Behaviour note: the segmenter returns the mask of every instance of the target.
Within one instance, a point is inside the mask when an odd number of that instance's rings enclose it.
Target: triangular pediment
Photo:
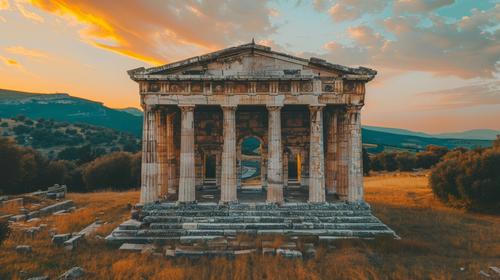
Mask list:
[[[147,69],[141,68],[128,71],[132,77],[138,75],[169,75],[182,76],[186,75],[217,76],[274,76],[289,75],[312,76],[341,76],[347,74],[375,75],[376,71],[366,68],[353,68],[329,63],[324,60],[315,58],[306,59],[271,50],[271,48],[266,46],[251,43],[225,49],[211,53],[160,66]]]

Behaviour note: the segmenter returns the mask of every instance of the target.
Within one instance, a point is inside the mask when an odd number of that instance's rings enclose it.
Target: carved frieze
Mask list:
[[[201,82],[191,82],[191,92],[198,93],[204,92],[203,91],[203,83]]]
[[[269,83],[267,82],[257,82],[256,85],[256,92],[261,93],[269,92]]]
[[[148,91],[151,92],[159,92],[161,88],[161,84],[158,82],[150,82],[148,85]]]
[[[278,88],[279,92],[290,92],[291,90],[291,86],[290,82],[279,82],[279,84]]]
[[[304,92],[312,92],[313,90],[313,83],[310,81],[305,81],[301,82],[301,91]]]
[[[248,83],[244,82],[238,82],[233,85],[233,92],[238,93],[247,93],[249,88]]]
[[[343,86],[343,91],[346,92],[353,92],[355,89],[355,82],[353,81],[344,81]]]
[[[186,85],[184,83],[178,82],[172,82],[174,83],[170,83],[168,89],[169,92],[184,92],[186,89]]]
[[[334,92],[334,84],[330,83],[323,83],[323,92]]]
[[[225,87],[225,86],[223,82],[214,82],[212,85],[212,89],[213,93],[220,94],[224,93]]]

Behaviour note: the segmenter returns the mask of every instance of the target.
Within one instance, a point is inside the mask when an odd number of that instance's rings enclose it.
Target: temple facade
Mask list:
[[[142,107],[144,111],[142,154],[142,170],[140,204],[147,204],[161,200],[169,200],[181,203],[192,203],[200,200],[204,189],[217,190],[213,200],[223,205],[245,201],[245,192],[260,193],[262,202],[281,204],[293,199],[286,196],[294,190],[304,190],[303,202],[320,203],[335,201],[363,202],[363,183],[361,129],[361,111],[365,98],[365,84],[373,79],[377,71],[362,67],[352,68],[330,63],[318,58],[305,59],[274,51],[265,46],[251,43],[148,69],[140,68],[128,71],[129,77],[138,83]]]

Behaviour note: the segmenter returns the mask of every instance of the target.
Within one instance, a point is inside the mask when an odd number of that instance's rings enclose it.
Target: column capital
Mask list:
[[[327,106],[324,104],[313,104],[308,106],[311,111],[314,111],[321,110]]]
[[[237,109],[237,105],[222,105],[220,106],[223,111],[235,111]]]
[[[346,107],[346,111],[349,113],[357,113],[362,109],[363,105],[358,105],[350,104],[352,105],[347,105]]]
[[[181,111],[191,112],[194,111],[195,107],[195,105],[191,104],[185,104],[181,105],[178,105],[178,107],[179,107]]]
[[[277,111],[282,110],[280,109],[284,106],[282,105],[266,105],[267,110],[270,111]]]

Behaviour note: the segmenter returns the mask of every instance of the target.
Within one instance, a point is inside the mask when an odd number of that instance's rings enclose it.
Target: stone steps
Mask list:
[[[303,223],[307,222],[338,223],[361,223],[380,222],[376,218],[370,215],[363,216],[346,216],[324,217],[305,216],[303,217],[275,217],[253,216],[246,216],[242,217],[230,216],[202,217],[165,216],[147,216],[143,218],[143,223],[175,223],[198,222],[225,223],[266,223],[270,222],[277,223]]]
[[[173,216],[196,217],[226,216],[234,216],[238,217],[253,216],[278,217],[297,217],[310,216],[314,217],[355,216],[368,216],[372,213],[368,210],[355,210],[357,211],[349,210],[283,210],[262,210],[258,211],[254,210],[197,210],[165,210],[145,212],[143,216]]]
[[[328,203],[324,204],[288,203],[280,205],[260,203],[252,204],[241,204],[219,205],[215,203],[206,203],[179,205],[172,203],[159,203],[145,206],[141,211],[139,220],[129,220],[123,223],[106,238],[107,241],[118,243],[130,242],[134,243],[165,242],[173,241],[185,244],[209,240],[220,237],[227,238],[235,238],[238,234],[253,235],[267,235],[278,234],[292,237],[307,236],[315,236],[323,240],[328,240],[348,238],[373,238],[380,234],[396,236],[394,232],[372,215],[368,204]]]

